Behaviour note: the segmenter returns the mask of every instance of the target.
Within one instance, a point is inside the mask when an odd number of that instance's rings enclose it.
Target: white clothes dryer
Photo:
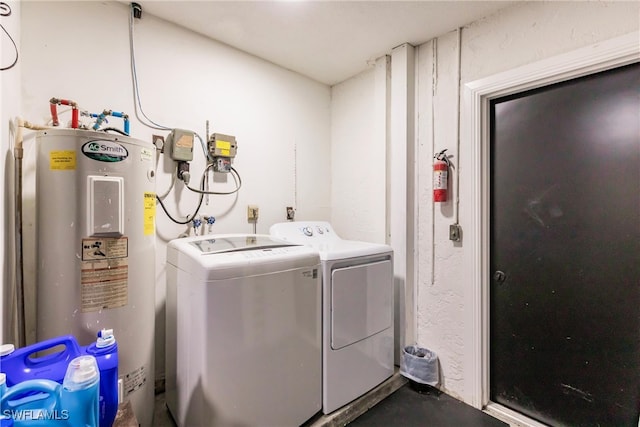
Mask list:
[[[166,347],[166,404],[179,427],[204,426],[299,426],[321,410],[321,303],[320,260],[317,252],[311,248],[282,241],[267,235],[211,235],[173,240],[167,246]]]
[[[322,333],[322,411],[327,414],[358,398],[391,376],[394,372],[393,283],[393,252],[391,246],[364,242],[344,240],[339,237],[328,222],[314,221],[275,223],[270,229],[270,235],[294,243],[305,244],[319,251],[322,267],[323,308]]]

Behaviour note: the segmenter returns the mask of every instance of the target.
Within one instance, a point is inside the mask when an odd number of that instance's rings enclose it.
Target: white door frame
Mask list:
[[[534,421],[489,401],[489,320],[488,316],[489,300],[489,147],[489,103],[492,99],[556,83],[640,61],[640,31],[599,43],[466,84],[463,96],[463,110],[467,135],[465,151],[471,153],[473,162],[472,179],[474,183],[472,206],[473,212],[473,228],[465,233],[472,247],[473,257],[473,276],[470,300],[471,306],[466,315],[465,323],[471,329],[464,346],[472,353],[473,363],[467,375],[472,402],[467,402],[479,409],[485,409],[502,419],[526,425],[541,425]]]

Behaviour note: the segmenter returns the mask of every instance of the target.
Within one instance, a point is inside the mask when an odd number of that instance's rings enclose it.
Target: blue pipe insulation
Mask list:
[[[130,135],[130,124],[129,117],[126,113],[108,110],[106,110],[100,114],[90,113],[89,116],[97,118],[96,122],[93,127],[94,130],[98,130],[101,125],[103,121],[105,121],[107,115],[115,117],[119,117],[124,119],[124,132],[126,135]]]
[[[97,119],[93,127],[94,130],[98,130],[98,129],[101,125],[104,120],[105,122],[106,117],[104,113],[100,113],[102,114],[97,115]]]
[[[120,117],[124,119],[124,131],[128,136],[130,133],[130,125],[129,116],[126,114],[122,112],[117,112],[111,111],[111,115],[115,117]]]

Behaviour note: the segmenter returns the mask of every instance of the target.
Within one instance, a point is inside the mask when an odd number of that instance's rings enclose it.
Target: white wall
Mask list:
[[[211,131],[235,135],[238,142],[238,153],[233,165],[242,176],[242,188],[237,196],[211,196],[199,214],[216,216],[213,233],[253,232],[246,218],[247,204],[256,204],[260,209],[258,233],[267,233],[271,223],[285,220],[286,206],[294,206],[297,210],[296,219],[330,220],[330,180],[318,178],[328,175],[331,168],[330,147],[330,88],[324,85],[151,16],[143,12],[142,20],[135,20],[135,42],[138,78],[144,111],[153,120],[166,126],[196,130],[204,139],[206,119],[211,121]],[[107,108],[134,114],[129,58],[128,23],[129,5],[112,2],[24,2],[22,10],[22,77],[23,117],[40,124],[48,119],[48,101],[52,96],[76,100],[81,107],[95,112]],[[157,206],[156,285],[156,373],[164,372],[164,314],[166,242],[187,231],[187,227],[173,224]],[[167,199],[168,207],[175,216],[190,214],[197,201],[198,196],[179,186]],[[199,144],[194,148],[195,160],[191,166],[193,186],[197,186],[205,162]],[[168,134],[146,128],[133,118],[131,129],[132,137],[150,141],[153,134]],[[158,169],[157,190],[160,194],[169,186],[170,176],[161,158]],[[210,190],[227,191],[235,187],[230,175],[225,182],[215,182]],[[25,141],[27,157],[33,162],[34,153],[32,141]],[[121,122],[114,118],[110,123],[121,128]],[[70,120],[68,112],[60,118]],[[29,180],[33,183],[33,169]]]
[[[371,163],[364,162],[361,156],[373,138],[373,129],[369,124],[374,115],[375,70],[372,68],[332,87],[331,92],[331,156],[333,169],[325,176],[331,182],[331,197],[332,205],[341,207],[332,211],[331,221],[335,231],[344,238],[357,239],[355,235],[371,235],[375,230],[376,215],[384,219],[384,204],[379,211],[372,193],[373,187],[367,185],[370,178],[375,176],[375,169]]]
[[[387,82],[389,73],[388,58],[383,56],[367,70],[331,88],[331,169],[323,176],[331,182],[331,223],[338,234],[345,239],[382,243],[386,243],[386,204],[387,160],[386,156],[387,132]]]
[[[3,178],[2,190],[5,202],[0,212],[0,223],[4,225],[0,231],[0,243],[0,269],[2,276],[0,299],[0,342],[9,342],[15,340],[14,334],[15,324],[12,313],[14,306],[13,286],[14,268],[13,245],[14,237],[12,223],[13,211],[13,154],[12,150],[14,135],[12,128],[12,120],[19,115],[21,106],[20,97],[20,78],[21,62],[20,58],[13,68],[0,72],[0,130],[1,134],[0,147],[0,174]],[[20,27],[21,3],[16,1],[8,1],[12,12],[10,16],[1,18],[2,24],[20,49]],[[8,67],[13,63],[16,53],[13,45],[4,32],[1,38],[2,42],[0,46],[0,68]]]
[[[464,242],[464,230],[471,230],[473,215],[471,210],[472,190],[470,148],[465,142],[469,136],[461,133],[461,154],[452,159],[460,173],[460,223],[463,229],[463,240],[461,244],[454,244],[448,240],[448,225],[454,222],[454,206],[452,202],[433,208],[431,193],[432,156],[434,151],[446,148],[454,155],[456,150],[456,123],[458,110],[456,102],[457,36],[453,31],[421,46],[417,52],[418,76],[418,153],[419,201],[418,320],[418,343],[436,352],[440,358],[443,381],[442,387],[448,393],[468,402],[472,400],[471,379],[468,374],[474,361],[469,359],[472,352],[466,335],[473,325],[465,324],[465,311],[471,310],[468,295],[472,282],[472,248]],[[461,68],[462,72],[461,85],[506,70],[638,30],[640,26],[640,4],[636,2],[531,2],[516,5],[501,11],[495,15],[469,25],[462,30]],[[436,90],[432,96],[433,82]]]
[[[237,135],[240,149],[234,165],[243,177],[243,188],[237,200],[232,197],[212,197],[202,213],[217,216],[214,232],[252,231],[245,218],[246,204],[260,205],[259,232],[266,232],[271,223],[284,220],[285,208],[297,202],[297,219],[330,219],[344,237],[380,242],[381,221],[377,214],[385,188],[374,166],[384,157],[382,144],[369,154],[378,160],[358,163],[358,155],[369,148],[370,128],[366,127],[380,116],[368,104],[383,87],[370,70],[330,89],[320,84],[145,14],[135,25],[140,86],[144,109],[155,121],[173,127],[192,128],[204,136],[204,121],[211,120],[211,130]],[[431,200],[431,168],[433,151],[447,148],[455,154],[457,113],[455,72],[457,56],[456,33],[446,34],[416,49],[418,127],[416,151],[417,178],[417,342],[439,353],[445,391],[470,403],[467,371],[470,365],[464,311],[470,309],[465,293],[471,283],[471,248],[448,241],[448,227],[453,221],[453,204],[434,206]],[[71,98],[94,112],[108,107],[133,114],[128,51],[128,5],[97,2],[47,3],[23,2],[22,7],[22,115],[35,122],[45,121],[51,96]],[[518,4],[462,29],[462,84],[548,57],[639,29],[638,2],[535,2]],[[160,370],[163,362],[164,241],[186,230],[170,223],[159,209],[156,277],[159,356],[155,364]],[[461,134],[463,151],[453,160],[460,170],[460,222],[464,230],[472,226],[470,160],[464,153],[465,134]],[[11,114],[4,103],[6,90],[19,80],[2,75],[2,124]],[[180,191],[180,211],[184,216],[195,203],[196,196]],[[143,140],[158,132],[144,128],[134,119],[131,134]],[[170,180],[164,172],[158,179],[160,191]],[[200,152],[196,151],[195,171],[202,167]],[[371,213],[364,223],[359,208]],[[233,183],[216,183],[219,189],[229,188]],[[352,197],[362,190],[372,197]],[[372,179],[363,180],[351,170]],[[170,209],[177,209],[176,202],[170,202]]]

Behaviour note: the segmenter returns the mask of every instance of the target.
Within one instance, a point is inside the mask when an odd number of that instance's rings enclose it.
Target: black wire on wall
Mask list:
[[[200,189],[194,188],[185,183],[185,186],[191,191],[199,194],[199,200],[194,212],[184,220],[180,220],[171,215],[163,201],[164,197],[169,194],[175,182],[173,181],[167,193],[163,196],[156,195],[156,200],[169,219],[176,224],[184,225],[188,224],[196,218],[202,205],[204,195],[229,195],[238,192],[242,184],[241,177],[235,169],[231,166],[231,173],[236,183],[236,189],[224,192],[205,191],[206,173],[213,168],[213,161],[208,152],[206,145],[198,133],[194,132],[194,136],[200,141],[207,164],[202,176],[200,185]],[[129,32],[130,60],[132,83],[134,102],[134,110],[136,118],[145,126],[152,129],[163,130],[171,130],[171,128],[153,121],[144,111],[142,104],[139,87],[135,53],[134,30],[134,23],[135,19],[140,19],[140,14],[139,5],[132,3],[129,18]]]
[[[2,24],[0,24],[0,27],[9,38],[13,45],[15,52],[15,58],[13,62],[8,66],[0,68],[0,71],[8,70],[14,67],[18,63],[19,54],[17,46],[13,38],[10,34]],[[5,17],[10,16],[12,12],[11,8],[8,4],[4,2],[0,2],[0,16]]]

